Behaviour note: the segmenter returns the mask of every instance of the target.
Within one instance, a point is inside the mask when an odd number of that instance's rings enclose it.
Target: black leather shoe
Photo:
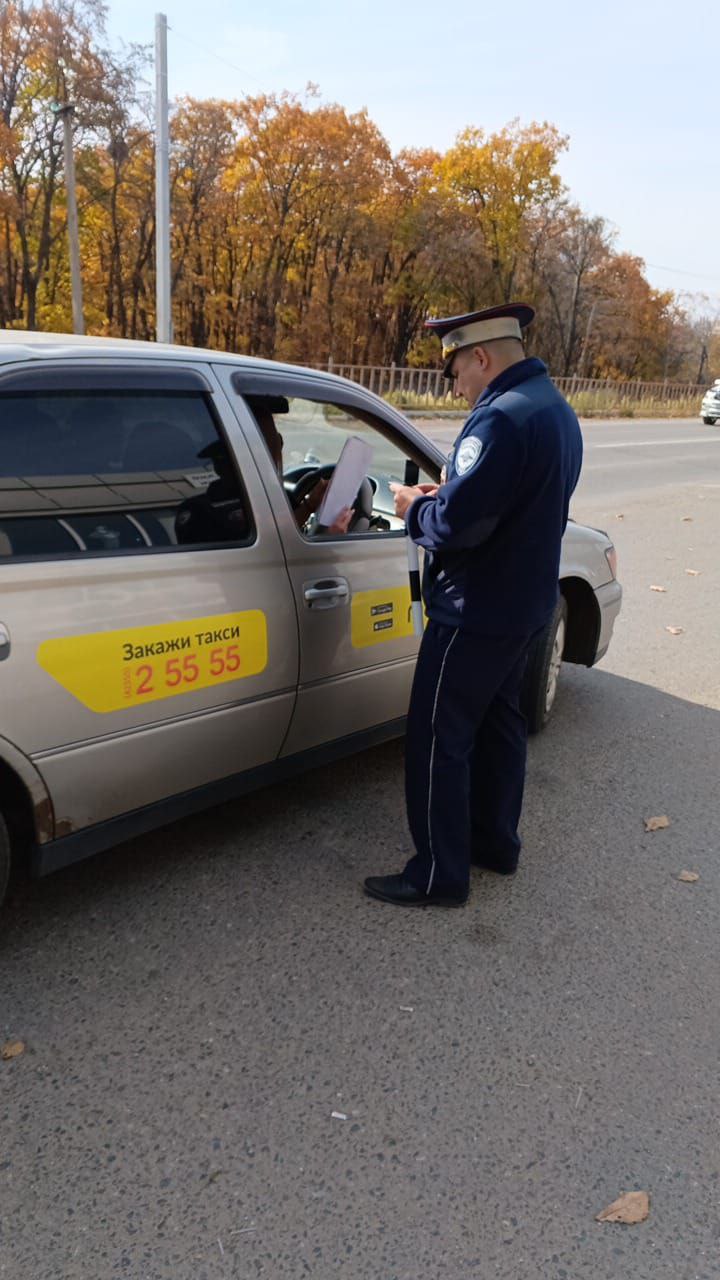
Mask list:
[[[435,893],[425,894],[400,874],[394,875],[367,877],[364,882],[365,892],[370,896],[396,905],[420,907],[431,905],[450,907],[462,907],[467,901],[467,897],[456,897]]]

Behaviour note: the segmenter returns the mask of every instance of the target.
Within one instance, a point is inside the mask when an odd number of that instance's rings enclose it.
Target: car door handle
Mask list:
[[[0,623],[0,661],[2,661],[9,657],[11,649],[11,642],[9,632],[4,624]]]
[[[322,579],[306,585],[303,589],[304,599],[309,608],[326,609],[332,608],[349,599],[350,594],[349,585],[345,579]]]

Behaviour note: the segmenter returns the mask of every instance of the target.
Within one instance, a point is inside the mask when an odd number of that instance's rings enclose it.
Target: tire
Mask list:
[[[713,418],[707,416],[703,416],[702,420],[705,425],[715,425],[717,420]]]
[[[0,907],[1,907],[6,895],[10,879],[11,865],[11,844],[7,826],[1,813],[0,816]]]
[[[567,629],[567,603],[561,596],[551,620],[543,632],[538,635],[530,647],[521,698],[521,709],[528,720],[528,733],[535,734],[544,729],[550,719],[555,701]]]

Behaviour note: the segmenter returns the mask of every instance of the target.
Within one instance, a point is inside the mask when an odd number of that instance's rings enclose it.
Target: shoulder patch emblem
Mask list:
[[[455,468],[458,474],[462,476],[468,472],[477,462],[481,454],[483,446],[483,442],[476,437],[471,436],[462,441],[458,447],[455,462]]]

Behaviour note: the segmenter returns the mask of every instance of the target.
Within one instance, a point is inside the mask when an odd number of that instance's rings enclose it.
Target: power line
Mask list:
[[[705,280],[720,280],[720,276],[712,274],[701,273],[663,266],[659,264],[654,264],[646,261],[646,266],[656,270],[660,270]]]
[[[195,49],[200,51],[233,69],[241,75],[248,78],[260,86],[261,83],[259,80],[245,69],[238,66],[224,56],[220,55],[198,43],[194,37],[187,36],[180,32],[174,27],[168,26],[168,30],[174,35],[189,44]]]

